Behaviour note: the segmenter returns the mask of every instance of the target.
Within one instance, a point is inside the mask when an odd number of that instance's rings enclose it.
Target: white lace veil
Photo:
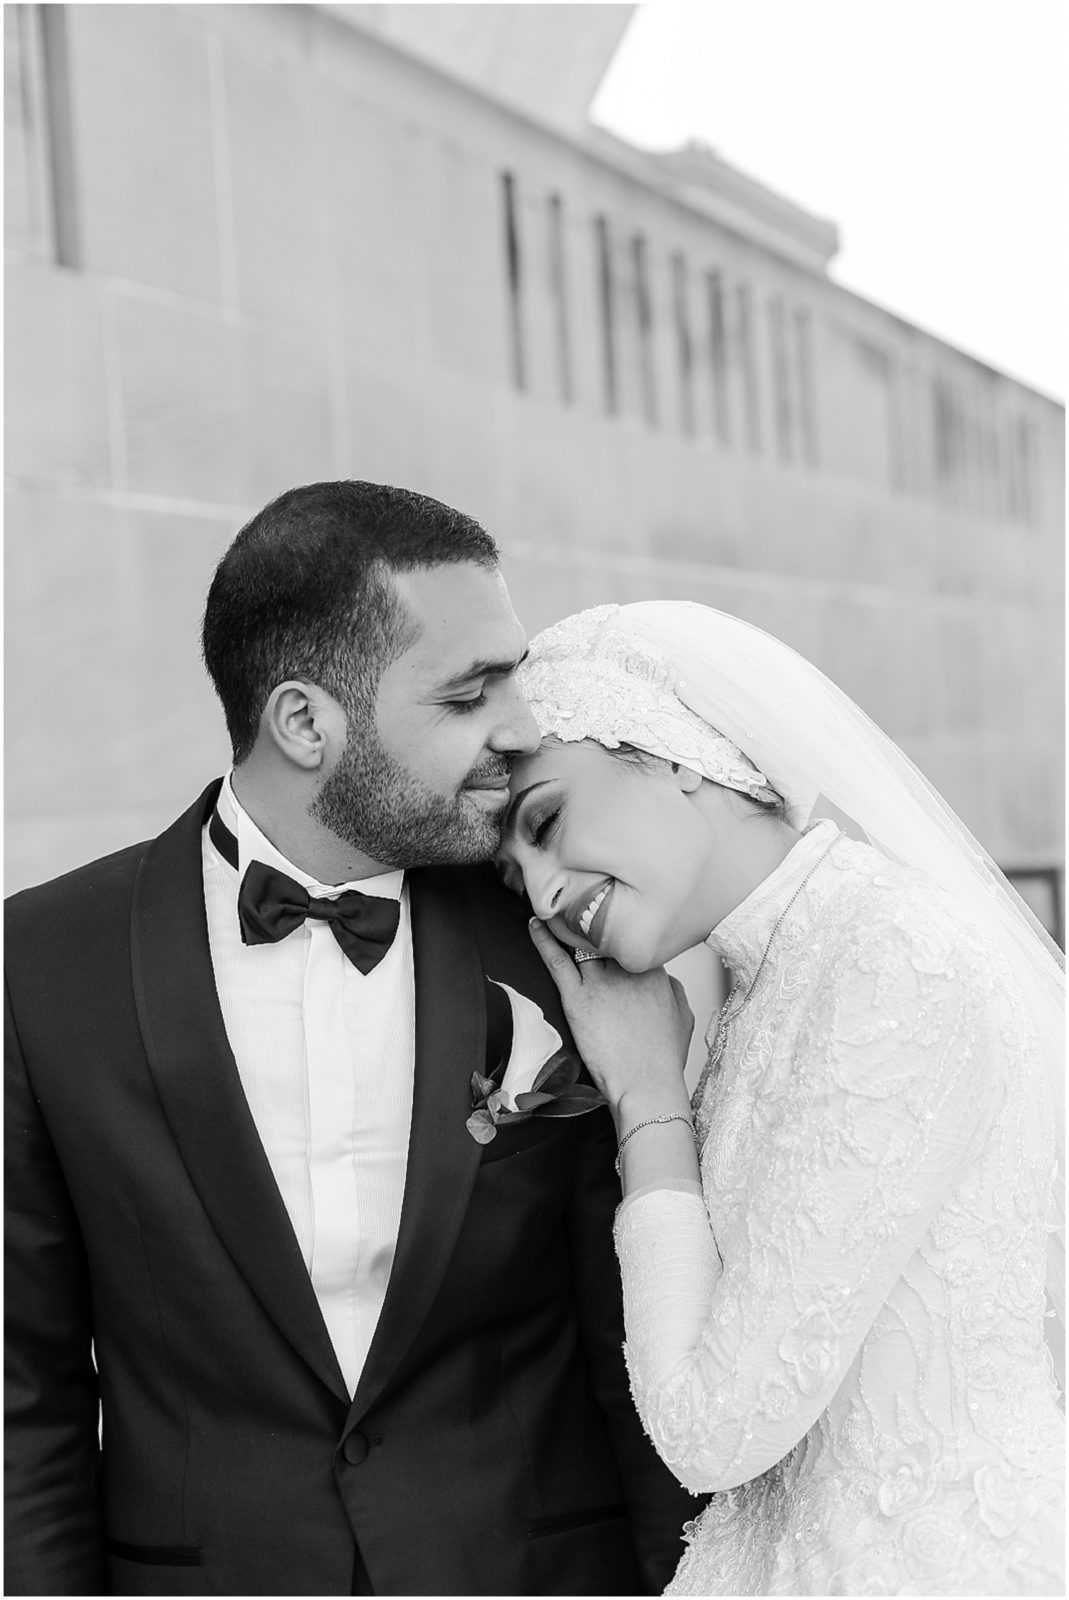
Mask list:
[[[672,670],[675,696],[700,719],[733,742],[787,801],[790,821],[804,828],[821,798],[846,815],[875,847],[901,863],[921,869],[958,900],[970,919],[1002,951],[1030,1011],[1054,1092],[1058,1155],[1053,1228],[1048,1248],[1048,1297],[1057,1320],[1047,1334],[1064,1389],[1065,1207],[1064,960],[1056,945],[975,838],[901,750],[829,678],[787,646],[745,621],[693,602],[652,602],[596,609],[657,648]],[[538,658],[538,639],[532,644],[532,662]]]

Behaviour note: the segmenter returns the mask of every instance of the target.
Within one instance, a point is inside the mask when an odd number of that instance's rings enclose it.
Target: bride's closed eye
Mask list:
[[[527,822],[529,836],[533,845],[538,848],[550,838],[563,811],[563,807],[550,805],[543,813],[534,808],[534,815],[528,815]]]

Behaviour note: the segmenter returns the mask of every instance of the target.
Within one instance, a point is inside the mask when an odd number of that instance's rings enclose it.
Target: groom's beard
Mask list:
[[[383,747],[373,726],[348,741],[344,753],[309,810],[312,818],[375,862],[397,869],[437,864],[464,864],[490,859],[498,848],[505,808],[493,813],[465,795],[465,788],[507,777],[512,763],[505,757],[489,760],[472,769],[460,790],[448,797],[432,791]]]

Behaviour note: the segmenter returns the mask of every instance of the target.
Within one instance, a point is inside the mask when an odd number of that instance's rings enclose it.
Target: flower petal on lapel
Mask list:
[[[543,1064],[532,1086],[535,1091],[545,1090],[555,1094],[578,1082],[581,1069],[578,1057],[572,1052],[560,1049]]]
[[[504,990],[509,999],[513,1015],[513,1048],[500,1087],[501,1092],[513,1105],[517,1094],[531,1091],[541,1067],[563,1046],[561,1037],[532,1000],[497,980],[491,980]]]
[[[476,1071],[472,1076],[472,1085],[473,1099],[476,1103],[487,1100],[490,1095],[497,1089],[497,1085],[492,1077],[488,1077]]]
[[[480,1144],[488,1143],[496,1137],[497,1127],[489,1112],[484,1110],[475,1111],[467,1120],[466,1127],[473,1138]]]
[[[533,1110],[538,1107],[554,1103],[555,1097],[551,1094],[547,1094],[530,1091],[515,1095],[515,1104],[520,1111]]]
[[[604,1096],[593,1086],[578,1085],[573,1088],[566,1089],[558,1096],[551,1096],[549,1105],[544,1106],[540,1112],[542,1117],[568,1117],[580,1115],[607,1103]]]

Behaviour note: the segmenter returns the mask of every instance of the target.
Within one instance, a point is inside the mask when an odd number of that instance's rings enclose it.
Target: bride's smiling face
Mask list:
[[[496,863],[503,879],[517,894],[526,891],[534,911],[564,944],[596,948],[636,973],[659,965],[704,939],[711,930],[707,884],[710,875],[712,838],[705,810],[696,798],[703,781],[696,773],[658,761],[623,758],[590,741],[564,745],[548,739],[535,754],[518,758],[512,770],[510,806]]]

